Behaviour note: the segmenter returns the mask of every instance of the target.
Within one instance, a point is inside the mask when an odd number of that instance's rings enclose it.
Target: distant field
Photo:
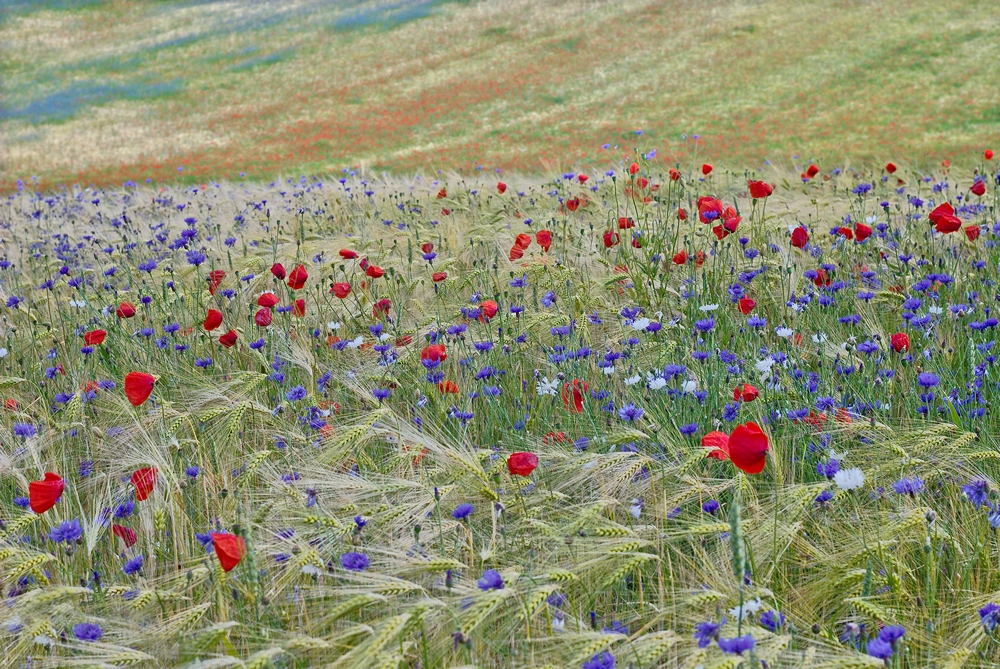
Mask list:
[[[1000,71],[994,48],[1000,41],[1000,13],[992,0],[903,0],[892,2],[771,0],[686,2],[485,0],[481,2],[308,0],[234,3],[206,2],[63,2],[7,2],[0,43],[4,45],[0,118],[0,186],[10,190],[16,178],[113,184],[132,179],[264,178],[330,172],[349,166],[403,173],[444,169],[500,168],[534,172],[614,161],[636,144],[636,130],[662,160],[705,158],[729,165],[758,166],[766,160],[788,168],[810,160],[829,165],[872,164],[904,156],[919,168],[974,155],[1000,135]]]

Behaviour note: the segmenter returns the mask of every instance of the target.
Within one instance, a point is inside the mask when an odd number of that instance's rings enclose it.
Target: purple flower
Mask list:
[[[82,536],[83,532],[78,519],[71,519],[73,520],[64,521],[50,531],[49,538],[56,543],[65,543],[70,544],[76,541]]]
[[[618,412],[619,417],[623,420],[630,421],[635,421],[641,419],[644,414],[644,411],[633,404],[629,403],[621,408]]]
[[[936,387],[939,383],[939,378],[937,375],[930,372],[921,372],[917,378],[917,383],[922,387],[927,388]]]
[[[990,489],[989,484],[986,480],[979,479],[974,480],[962,487],[962,492],[973,505],[976,509],[989,504],[989,497]]]
[[[390,390],[386,388],[377,388],[372,391],[373,396],[381,402],[389,398],[390,394]]]
[[[720,506],[717,500],[712,499],[705,502],[702,506],[702,511],[710,514],[714,514],[718,511]]]
[[[878,659],[887,660],[892,657],[894,651],[892,645],[888,642],[880,638],[876,638],[869,642],[867,650],[869,655]]]
[[[703,332],[708,332],[712,330],[715,325],[715,321],[713,316],[708,318],[699,320],[695,322],[695,327],[698,331]]]
[[[742,655],[742,653],[753,649],[755,645],[755,639],[749,634],[742,637],[726,638],[722,638],[718,639],[718,643],[719,647],[724,653]]]
[[[139,555],[127,561],[123,567],[124,574],[133,575],[142,569],[144,562],[144,555]]]
[[[474,506],[469,503],[461,503],[452,511],[452,517],[458,520],[465,520],[474,512]]]
[[[500,573],[492,569],[488,569],[483,572],[481,578],[477,580],[477,585],[482,591],[498,590],[504,587],[503,579]]]
[[[185,473],[188,477],[194,479],[199,475],[200,471],[199,467],[193,465],[186,468]]]
[[[784,614],[773,610],[768,610],[760,616],[760,624],[773,633],[776,633],[778,629],[784,627],[786,620]]]
[[[13,427],[13,433],[17,436],[28,438],[35,436],[37,433],[37,429],[33,424],[27,423],[15,423]]]
[[[710,621],[699,623],[695,626],[694,636],[698,643],[698,648],[707,648],[712,642],[718,638],[720,629],[725,624],[726,620],[725,618],[719,623],[714,623]]]
[[[286,399],[289,401],[297,401],[306,398],[307,392],[304,387],[300,386],[295,386],[286,393]]]
[[[352,571],[362,571],[368,568],[370,563],[369,559],[366,554],[355,552],[349,552],[344,554],[340,558],[340,562],[343,568]]]
[[[1000,624],[1000,605],[990,602],[978,611],[981,618],[981,622],[983,626],[988,633],[993,632]]]
[[[912,497],[919,493],[924,488],[924,481],[918,477],[914,477],[911,479],[903,478],[893,484],[894,491],[899,494],[907,494]]]
[[[103,632],[100,626],[95,623],[86,622],[77,624],[73,628],[74,635],[79,641],[92,642],[97,641],[103,637]]]
[[[583,663],[582,669],[615,669],[616,663],[614,655],[607,651],[604,651],[595,655]]]

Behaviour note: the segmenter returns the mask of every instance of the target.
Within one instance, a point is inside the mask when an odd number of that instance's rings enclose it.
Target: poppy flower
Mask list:
[[[751,298],[745,297],[738,300],[738,307],[740,311],[743,315],[749,315],[753,311],[756,306],[756,302]]]
[[[350,284],[346,282],[337,282],[332,285],[331,290],[338,299],[345,299],[350,294],[351,290]]]
[[[806,171],[806,175],[810,178],[815,177],[819,172],[819,168],[815,164],[811,164]]]
[[[238,335],[234,330],[230,329],[229,331],[219,337],[219,343],[225,347],[230,348],[234,345],[238,339]]]
[[[102,344],[105,339],[107,332],[99,329],[97,330],[91,331],[84,334],[84,341],[86,345],[90,346]]]
[[[677,265],[682,265],[686,264],[688,257],[687,250],[681,250],[681,251],[672,256],[672,262]]]
[[[426,242],[421,245],[421,252],[426,254],[433,252],[434,245],[430,242]]]
[[[117,524],[112,524],[112,530],[113,534],[124,542],[126,548],[129,548],[135,544],[137,539],[136,533],[133,529]]]
[[[499,194],[502,194],[506,192],[507,186],[504,182],[498,182],[497,186],[497,190]]]
[[[633,162],[629,167],[628,171],[630,175],[635,175],[639,170],[639,165],[635,162]]]
[[[727,207],[723,213],[723,226],[729,233],[735,233],[739,224],[742,220],[733,207]]]
[[[548,230],[541,230],[536,233],[535,238],[536,242],[542,247],[545,252],[548,252],[552,242],[552,233]]]
[[[426,346],[421,352],[420,357],[422,361],[426,360],[436,362],[442,362],[448,358],[443,344],[434,344]]]
[[[985,191],[985,183],[981,180],[976,180],[970,188],[970,191],[974,194],[978,196],[984,195]]]
[[[623,217],[618,218],[618,227],[620,230],[629,229],[635,227],[635,221],[630,217]]]
[[[994,156],[994,151],[988,149],[984,151],[984,157],[986,161],[991,160]]]
[[[700,250],[695,253],[695,268],[701,268],[704,263],[705,259],[705,252]]]
[[[255,323],[260,327],[268,327],[272,322],[272,315],[270,309],[262,307],[255,313],[254,318]]]
[[[209,274],[208,278],[210,295],[214,295],[225,275],[224,270],[212,270]]]
[[[203,326],[206,331],[210,331],[215,329],[220,326],[223,320],[223,315],[219,310],[209,309],[207,316],[203,323]]]
[[[866,239],[871,235],[873,231],[871,227],[867,225],[862,223],[858,223],[855,228],[855,238],[858,243],[862,242]]]
[[[298,299],[294,301],[293,306],[292,313],[294,317],[301,318],[305,316],[306,310],[305,303],[304,299]]]
[[[749,474],[758,474],[764,469],[769,443],[767,436],[755,422],[738,425],[729,436],[729,458],[737,468]]]
[[[709,449],[706,457],[722,460],[729,460],[729,435],[718,431],[712,431],[703,436],[701,443],[702,447]]]
[[[137,501],[145,501],[155,486],[157,475],[157,469],[152,467],[136,470],[131,477],[131,482],[136,489],[136,493],[135,497]]]
[[[30,482],[28,486],[30,509],[37,514],[41,514],[53,507],[63,493],[65,485],[63,479],[57,474],[46,471],[43,480]]]
[[[482,311],[480,318],[492,319],[496,314],[498,310],[498,306],[496,302],[492,300],[487,300],[481,303],[480,307]]]
[[[793,247],[801,249],[805,247],[809,240],[808,230],[803,226],[800,225],[793,230],[791,234],[791,243]]]
[[[946,234],[956,231],[961,228],[961,220],[955,216],[954,210],[950,203],[945,202],[930,212],[928,216],[930,221],[938,232]]]
[[[346,248],[342,248],[338,252],[341,258],[345,260],[354,259],[358,257],[358,254],[354,251]]]
[[[136,309],[131,303],[127,302],[121,302],[115,313],[118,318],[132,318],[136,313]]]
[[[445,188],[441,188],[437,194],[437,198],[440,199],[447,197],[447,193]]]
[[[712,231],[720,241],[732,233],[722,225],[717,225],[712,228]]]
[[[890,162],[886,164],[885,169],[889,174],[893,174],[897,171],[897,167],[894,163]]]
[[[308,274],[303,265],[299,263],[288,276],[288,286],[294,290],[300,290],[304,285],[308,278]]]
[[[853,239],[854,235],[852,230],[847,227],[840,227],[837,231],[839,235],[843,236],[847,239]]]
[[[709,174],[713,171],[713,166],[710,164],[706,163],[702,165],[701,170],[703,174],[703,175],[707,176]]]
[[[571,212],[576,211],[579,207],[581,203],[580,198],[574,197],[566,200],[565,207]]]
[[[258,306],[269,309],[275,306],[279,303],[279,299],[275,293],[268,291],[266,291],[259,296],[257,302]]]
[[[273,276],[279,280],[284,280],[286,275],[286,271],[282,264],[278,263],[274,263],[270,269]]]
[[[979,226],[974,225],[965,228],[964,231],[967,237],[970,241],[974,241],[980,237],[981,231]]]
[[[457,394],[459,391],[458,387],[453,381],[449,380],[445,380],[438,383],[438,390],[443,394]]]
[[[433,282],[437,283],[445,280],[448,276],[447,272],[434,272],[432,275]]]
[[[577,379],[573,379],[572,383],[568,383],[564,384],[561,395],[565,408],[576,413],[582,413],[584,395],[588,390],[588,384]]]
[[[127,398],[132,405],[137,407],[143,404],[147,400],[151,393],[156,379],[151,374],[140,372],[130,372],[125,376],[124,383],[124,391]]]
[[[388,316],[391,306],[391,300],[388,298],[381,298],[373,307],[373,318],[380,318],[383,316]]]
[[[610,248],[615,245],[619,244],[619,238],[618,234],[613,231],[609,230],[603,234],[603,242],[606,248]]]
[[[677,213],[678,215],[679,220],[684,221],[687,219],[687,213],[685,209],[683,208],[679,208]]]
[[[773,193],[773,189],[767,182],[750,180],[748,183],[748,187],[750,195],[753,199],[761,199],[769,196]]]
[[[372,278],[381,278],[384,274],[384,269],[378,266],[374,265],[370,265],[366,271],[366,275]]]
[[[19,404],[16,399],[12,398],[8,398],[4,400],[4,408],[9,411],[15,411],[19,409]]]
[[[675,168],[669,168],[669,176],[671,180],[675,181],[679,181],[681,177],[681,173]]]
[[[910,350],[910,340],[907,334],[902,332],[898,332],[890,336],[890,343],[894,351],[898,353]]]
[[[640,236],[633,236],[631,242],[632,247],[638,249],[643,248],[642,239]]]
[[[579,174],[577,178],[579,183],[582,184],[589,180],[589,176],[585,174]]]
[[[526,477],[530,475],[538,465],[538,457],[534,454],[530,452],[515,452],[510,455],[507,460],[508,469],[511,475]]]
[[[820,268],[821,269],[816,270],[816,276],[813,280],[814,284],[818,287],[822,287],[830,284],[830,280],[827,273],[824,269]]]
[[[723,205],[721,201],[716,198],[705,196],[700,196],[697,202],[697,205],[700,221],[705,224],[709,224],[715,220],[721,218],[723,211]]]
[[[239,564],[246,551],[245,541],[242,537],[235,535],[224,533],[212,533],[212,541],[217,556],[224,571],[229,572]]]
[[[743,384],[742,387],[738,387],[734,388],[733,397],[734,401],[751,402],[758,398],[759,392],[757,388],[749,384]]]

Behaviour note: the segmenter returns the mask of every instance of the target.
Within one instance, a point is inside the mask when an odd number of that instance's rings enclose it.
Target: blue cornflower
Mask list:
[[[867,648],[869,655],[878,659],[887,660],[892,657],[894,651],[892,645],[888,642],[880,638],[877,638],[870,641]]]
[[[97,641],[103,637],[103,632],[100,626],[95,623],[86,622],[77,624],[73,628],[74,635],[79,641],[92,642]]]
[[[645,412],[640,408],[636,407],[632,402],[620,408],[618,412],[619,417],[623,420],[630,421],[635,421],[641,419]]]
[[[73,520],[64,521],[50,531],[49,538],[56,543],[72,543],[79,539],[83,533],[80,523],[78,519],[71,519]]]
[[[699,623],[695,626],[694,636],[698,643],[698,648],[707,648],[712,642],[718,638],[721,627],[727,622],[724,617],[720,623],[714,623],[710,621]]]
[[[708,332],[712,330],[715,325],[715,321],[713,316],[708,318],[699,320],[695,322],[695,328],[699,331],[704,332]]]
[[[773,610],[768,610],[760,616],[759,620],[762,626],[763,626],[773,633],[776,633],[778,629],[784,627],[786,620],[784,614]]]
[[[199,467],[193,465],[185,468],[185,474],[189,477],[193,479],[199,475],[200,471]]]
[[[492,569],[488,569],[483,572],[481,577],[477,582],[477,586],[484,591],[503,589],[504,585],[503,579],[500,573]]]
[[[474,512],[474,506],[469,503],[461,503],[452,511],[452,517],[458,520],[465,520]]]
[[[390,394],[390,390],[386,388],[375,388],[372,392],[373,396],[381,402],[389,398]]]
[[[140,571],[144,563],[144,555],[139,555],[127,561],[123,567],[124,574],[132,575]]]
[[[15,423],[13,427],[13,433],[17,436],[28,438],[35,436],[37,433],[37,429],[33,424],[27,423]]]
[[[914,477],[911,479],[903,478],[893,484],[894,491],[899,494],[908,494],[912,497],[919,493],[924,488],[924,481],[918,477]]]
[[[751,650],[755,647],[755,641],[752,635],[748,634],[742,637],[726,638],[717,639],[719,647],[724,653],[741,655],[745,652]]]
[[[343,568],[352,571],[362,571],[368,568],[370,563],[369,559],[365,554],[356,552],[349,552],[344,554],[340,558],[340,562]]]
[[[981,618],[981,622],[987,633],[992,633],[1000,624],[1000,605],[990,602],[978,611]]]
[[[306,398],[307,392],[304,387],[300,386],[295,386],[286,393],[286,399],[289,401],[297,401]]]
[[[990,487],[987,481],[980,479],[976,479],[962,487],[962,492],[973,505],[976,509],[989,504],[989,499]]]
[[[595,655],[583,663],[582,669],[615,669],[616,663],[614,655],[607,651],[604,651]]]
[[[715,514],[719,510],[720,506],[717,500],[712,499],[705,502],[702,506],[702,510],[707,513],[711,514]]]
[[[540,301],[544,307],[549,308],[553,307],[557,299],[556,294],[552,291],[547,291]]]
[[[692,423],[688,424],[682,425],[678,428],[680,433],[685,436],[689,436],[697,432],[698,428],[699,427],[697,423]]]
[[[939,378],[936,374],[929,372],[921,372],[917,378],[917,383],[922,387],[927,388],[936,387],[939,383]]]

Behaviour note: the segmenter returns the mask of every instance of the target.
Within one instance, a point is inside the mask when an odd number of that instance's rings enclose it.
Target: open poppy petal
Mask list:
[[[736,467],[749,474],[757,474],[763,470],[766,462],[766,454],[769,448],[769,442],[767,436],[756,423],[749,422],[734,429],[729,438],[729,449],[730,459]]]
[[[155,382],[155,378],[149,374],[141,372],[131,372],[125,376],[124,385],[124,391],[127,398],[133,406],[140,406],[147,400],[151,393]]]
[[[212,533],[212,539],[214,548],[224,572],[229,572],[239,564],[246,551],[245,541],[242,537],[235,535],[224,533]]]
[[[29,492],[29,505],[33,512],[41,514],[53,507],[61,496],[65,487],[64,480],[57,474],[46,471],[43,480],[30,482],[28,486]]]
[[[131,475],[131,481],[136,490],[136,500],[143,501],[147,499],[155,486],[157,475],[157,469],[154,467],[138,469]]]

